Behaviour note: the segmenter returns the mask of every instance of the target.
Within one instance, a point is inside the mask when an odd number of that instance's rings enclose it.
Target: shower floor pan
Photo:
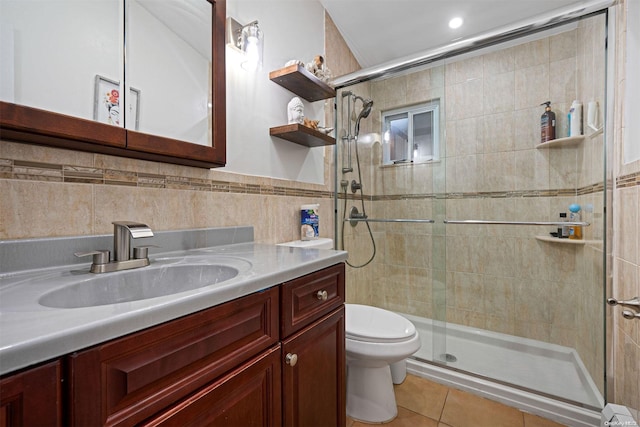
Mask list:
[[[434,361],[460,371],[471,373],[509,385],[533,391],[595,409],[604,407],[604,399],[593,381],[576,351],[572,348],[546,343],[539,341],[448,323],[441,343],[446,343],[446,348],[438,349],[437,354],[432,351],[434,345],[432,320],[399,313],[413,322],[421,336],[422,348],[413,356],[419,360]]]

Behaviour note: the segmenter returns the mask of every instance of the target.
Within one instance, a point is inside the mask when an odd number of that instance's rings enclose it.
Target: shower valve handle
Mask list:
[[[355,192],[362,189],[362,184],[358,183],[354,180],[352,180],[351,185],[351,189],[352,193],[356,193]]]

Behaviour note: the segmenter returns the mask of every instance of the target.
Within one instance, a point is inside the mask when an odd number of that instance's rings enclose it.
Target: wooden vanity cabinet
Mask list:
[[[304,427],[344,427],[346,423],[345,357],[344,264],[338,264],[259,292],[254,293],[66,356],[56,361],[7,376],[0,381],[1,396],[0,427],[31,426],[135,426]]]
[[[281,287],[281,329],[283,364],[283,410],[284,426],[291,427],[333,426],[342,427],[346,426],[346,381],[345,322],[344,298],[345,286],[344,263],[284,283]]]
[[[0,427],[55,426],[62,426],[62,396],[61,389],[62,383],[61,364],[59,360],[18,373],[13,374],[0,380]]]

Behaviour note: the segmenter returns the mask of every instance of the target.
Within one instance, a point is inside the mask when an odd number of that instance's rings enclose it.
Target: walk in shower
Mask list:
[[[518,37],[461,52],[439,52],[437,58],[339,79],[336,116],[336,239],[340,248],[348,251],[347,302],[377,306],[403,314],[416,324],[424,344],[409,363],[414,371],[445,370],[550,399],[575,408],[597,411],[604,406],[606,391],[605,377],[606,189],[606,134],[605,129],[607,9],[530,34],[525,31]],[[572,204],[581,205],[580,217],[571,221],[584,232],[581,240],[554,238]],[[541,145],[540,118],[547,100],[556,114],[556,141]],[[583,137],[569,137],[567,114],[574,99],[584,104]],[[369,112],[361,117],[370,99]]]

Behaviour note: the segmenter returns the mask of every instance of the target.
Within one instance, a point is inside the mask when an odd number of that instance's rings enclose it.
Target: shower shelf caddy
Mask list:
[[[310,102],[318,101],[335,97],[335,90],[327,84],[316,77],[300,65],[296,64],[281,69],[270,72],[269,76],[270,80]],[[292,142],[309,147],[313,147],[329,145],[335,145],[335,138],[329,136],[324,133],[300,124],[289,124],[270,128],[270,135],[279,137]]]
[[[547,236],[538,235],[534,237],[537,239],[537,240],[557,244],[561,244],[574,245],[581,246],[586,244],[586,241],[581,239],[573,239],[553,237]]]
[[[572,147],[581,144],[585,138],[584,134],[579,136],[575,136],[571,137],[558,138],[547,142],[536,144],[536,148],[540,149],[547,148]]]

